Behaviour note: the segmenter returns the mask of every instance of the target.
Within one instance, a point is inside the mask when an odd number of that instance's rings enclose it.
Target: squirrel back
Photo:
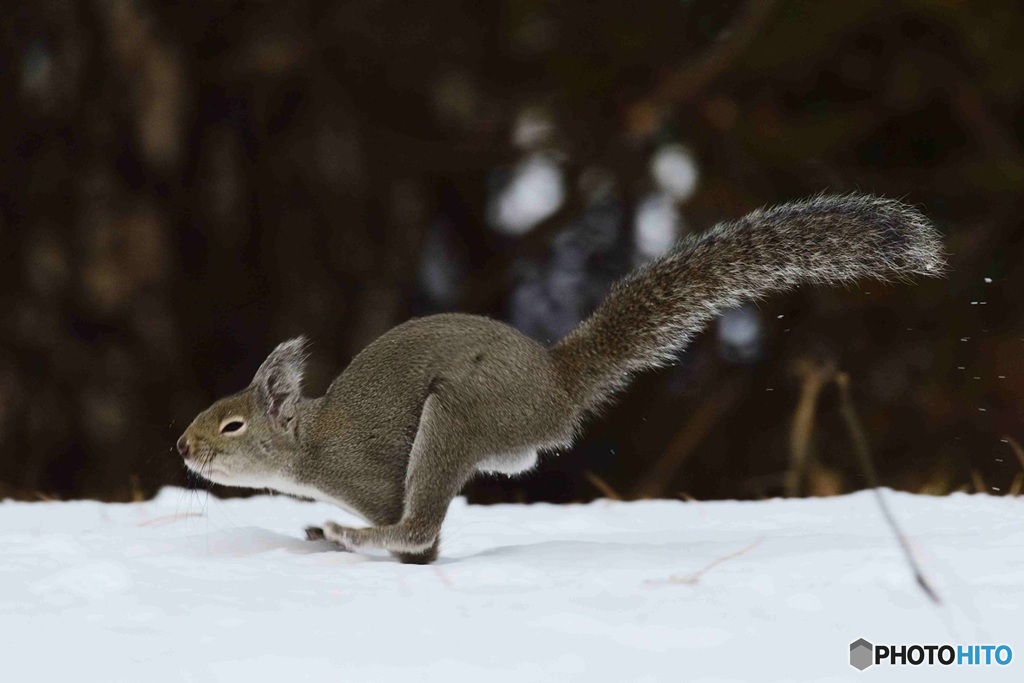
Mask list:
[[[739,220],[720,223],[704,233],[682,239],[670,253],[641,267],[615,284],[595,313],[550,349],[570,394],[584,410],[590,410],[609,400],[638,371],[667,364],[721,310],[805,283],[839,284],[867,277],[884,280],[900,279],[917,274],[936,276],[944,272],[945,264],[939,234],[921,213],[902,202],[868,195],[851,194],[819,197],[752,212]]]

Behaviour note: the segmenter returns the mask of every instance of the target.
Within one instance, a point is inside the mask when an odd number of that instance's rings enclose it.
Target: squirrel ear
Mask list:
[[[289,429],[294,426],[293,421],[297,405],[301,396],[301,385],[306,355],[305,348],[308,341],[303,337],[297,337],[278,345],[263,363],[255,375],[252,383],[271,423],[276,428]]]

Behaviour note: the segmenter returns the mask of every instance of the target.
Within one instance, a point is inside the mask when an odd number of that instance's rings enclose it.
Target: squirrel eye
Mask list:
[[[243,430],[245,426],[245,422],[243,420],[236,418],[230,418],[222,423],[220,429],[220,434],[237,433]]]

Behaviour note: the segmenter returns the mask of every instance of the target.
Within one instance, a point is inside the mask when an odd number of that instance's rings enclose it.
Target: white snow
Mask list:
[[[721,342],[737,347],[752,350],[759,346],[761,334],[761,324],[759,312],[756,306],[745,305],[724,311],[718,320],[718,337]]]
[[[685,201],[691,197],[696,188],[699,177],[699,173],[697,165],[690,150],[679,144],[670,144],[660,147],[651,159],[651,173],[660,188],[678,201]]]
[[[674,200],[667,193],[655,192],[645,197],[639,204],[636,211],[634,240],[636,249],[642,258],[647,259],[656,258],[668,252],[676,243],[681,232],[682,218]]]
[[[873,680],[1019,680],[1024,661],[1020,616],[1024,603],[1024,504],[1021,499],[960,494],[941,498],[886,492],[930,580],[946,602],[936,608],[915,585],[869,493],[824,499],[752,502],[598,502],[584,505],[472,506],[456,500],[445,526],[442,560],[432,566],[403,566],[384,556],[367,557],[334,551],[328,543],[303,541],[302,527],[330,519],[353,524],[355,519],[330,505],[266,496],[240,500],[199,499],[194,492],[167,488],[154,500],[130,505],[89,502],[0,504],[0,675],[7,681],[517,681],[804,681]],[[1016,650],[1009,666],[876,667],[860,673],[848,665],[849,643],[862,637],[876,644],[1007,644]]]
[[[505,233],[514,236],[522,235],[528,232],[536,225],[556,212],[563,203],[565,191],[562,171],[556,161],[546,154],[538,153],[527,158],[518,165],[508,186],[498,199],[497,210],[494,220],[496,228]]]
[[[698,182],[698,172],[696,163],[691,152],[680,144],[670,144],[661,146],[651,158],[650,171],[657,188],[642,199],[636,209],[634,242],[640,257],[645,260],[656,258],[668,252],[686,230],[678,205],[690,198],[695,190]]]

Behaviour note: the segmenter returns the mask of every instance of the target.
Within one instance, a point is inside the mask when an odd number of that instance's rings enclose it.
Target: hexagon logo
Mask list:
[[[850,644],[850,665],[862,671],[873,664],[873,645],[865,639],[861,638]]]

